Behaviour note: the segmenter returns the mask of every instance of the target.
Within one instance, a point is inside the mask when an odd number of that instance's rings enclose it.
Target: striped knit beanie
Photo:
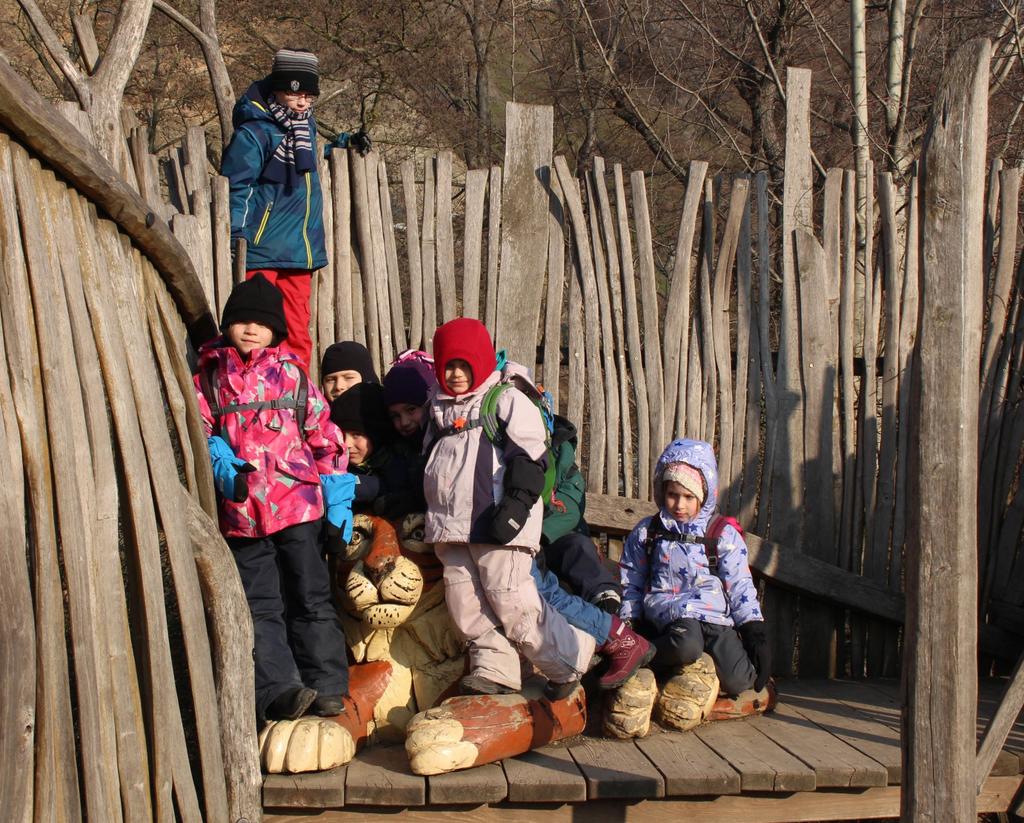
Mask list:
[[[270,76],[271,89],[275,91],[298,92],[319,95],[319,61],[315,54],[307,50],[283,48],[276,52]]]

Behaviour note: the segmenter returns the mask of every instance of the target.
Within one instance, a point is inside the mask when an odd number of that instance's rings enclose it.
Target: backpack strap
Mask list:
[[[200,373],[200,386],[209,406],[214,422],[214,428],[218,433],[222,431],[222,420],[225,415],[232,412],[294,409],[299,432],[303,432],[307,414],[308,386],[308,377],[303,369],[299,367],[299,384],[294,397],[288,398],[279,398],[269,401],[257,401],[248,403],[220,405],[218,386],[216,379],[216,365],[203,369]]]
[[[513,379],[506,379],[504,371],[502,380],[489,388],[481,401],[478,417],[470,420],[459,418],[451,424],[442,428],[434,427],[435,437],[430,446],[430,452],[441,438],[457,434],[481,427],[490,443],[498,448],[504,447],[506,436],[506,421],[502,420],[498,414],[498,404],[501,396],[506,390],[517,387]],[[546,503],[553,502],[556,473],[555,458],[551,446],[551,430],[553,422],[553,415],[549,416],[542,405],[546,397],[551,398],[548,392],[541,392],[534,388],[534,397],[530,397],[541,415],[545,425],[545,441],[547,457],[547,467],[545,471],[545,482],[540,497]]]
[[[657,541],[663,540],[671,540],[677,542],[703,545],[708,562],[709,570],[718,576],[718,549],[722,533],[727,525],[733,527],[742,537],[743,529],[735,518],[715,512],[709,522],[705,535],[701,536],[673,533],[666,529],[657,515],[653,516],[647,534],[645,542],[645,551],[649,559]]]
[[[305,370],[300,365],[299,370],[299,384],[294,401],[294,405],[296,416],[296,420],[300,434],[301,435],[304,431],[307,414],[308,386],[308,376]]]
[[[497,407],[500,396],[508,389],[513,387],[512,383],[503,381],[492,386],[485,394],[481,404],[479,424],[483,426],[485,434],[492,444],[498,445],[505,439],[505,424],[498,416]]]

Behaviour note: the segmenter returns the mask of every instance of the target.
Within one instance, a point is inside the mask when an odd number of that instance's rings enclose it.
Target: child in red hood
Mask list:
[[[470,672],[461,682],[463,693],[494,694],[517,692],[521,687],[518,648],[549,680],[544,694],[552,700],[572,694],[595,649],[595,638],[575,628],[540,597],[530,571],[539,546],[543,509],[538,497],[543,488],[547,457],[544,422],[532,400],[512,386],[497,397],[496,412],[503,432],[499,445],[491,442],[480,423],[481,405],[489,389],[502,381],[504,372],[496,369],[496,354],[487,330],[477,319],[457,318],[437,329],[433,344],[439,386],[431,395],[423,450],[429,455],[423,484],[428,507],[425,540],[433,542],[445,568],[446,601],[453,621],[469,646]]]

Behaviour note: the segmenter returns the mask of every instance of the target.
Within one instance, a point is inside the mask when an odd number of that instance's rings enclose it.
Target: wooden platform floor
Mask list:
[[[807,821],[898,817],[900,772],[900,688],[896,681],[797,680],[780,682],[780,705],[772,715],[703,725],[689,734],[656,730],[643,740],[621,741],[584,736],[494,764],[426,779],[411,774],[402,746],[371,747],[344,768],[309,776],[267,776],[264,787],[265,820],[271,823],[337,823],[400,814],[404,823],[442,820],[457,812],[461,823],[544,821],[663,821],[668,814],[700,815],[701,821]],[[1011,808],[1024,773],[1024,724],[1017,722],[979,799],[978,812],[1002,812]],[[986,680],[979,689],[979,738],[998,703],[1003,683]]]

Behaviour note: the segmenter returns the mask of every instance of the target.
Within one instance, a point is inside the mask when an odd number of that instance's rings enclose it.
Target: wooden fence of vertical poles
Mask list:
[[[943,105],[957,116],[933,128],[920,173],[898,187],[887,172],[874,175],[868,249],[856,249],[854,173],[835,168],[814,180],[809,139],[810,72],[788,71],[786,179],[775,210],[766,174],[708,177],[708,163],[691,162],[670,268],[656,266],[645,176],[599,160],[581,181],[553,151],[550,109],[509,104],[504,167],[462,171],[448,152],[406,163],[390,177],[384,158],[336,151],[320,162],[329,255],[315,279],[311,328],[315,354],[338,338],[365,341],[381,371],[404,347],[428,347],[435,326],[461,312],[483,318],[512,358],[529,365],[580,430],[581,461],[595,511],[625,496],[617,511],[642,511],[651,491],[652,465],[668,439],[685,436],[714,441],[720,462],[722,507],[750,528],[780,675],[897,675],[904,580],[910,608],[908,755],[939,698],[955,708],[948,747],[919,759],[932,765],[956,745],[956,793],[913,779],[928,801],[908,793],[907,815],[970,805],[961,791],[973,733],[972,630],[976,618],[984,666],[1016,660],[1024,633],[1024,486],[1020,482],[1024,421],[1024,261],[1017,260],[1020,169],[992,161],[984,194],[984,46],[974,45],[951,67]],[[251,733],[251,624],[227,549],[215,531],[212,489],[185,353],[187,337],[207,337],[239,272],[230,264],[228,186],[207,167],[203,134],[195,129],[159,161],[147,153],[141,131],[129,134],[133,179],[121,180],[88,143],[0,61],[0,343],[9,368],[0,374],[1,462],[24,479],[0,493],[3,530],[0,614],[12,643],[3,646],[8,675],[0,787],[13,818],[159,816],[259,819],[258,770]],[[1024,695],[1018,678],[977,759],[981,781]],[[950,168],[949,157],[967,145],[971,168]]]

